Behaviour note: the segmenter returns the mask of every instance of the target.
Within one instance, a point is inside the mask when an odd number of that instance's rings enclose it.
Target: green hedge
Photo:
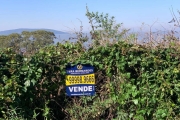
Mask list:
[[[0,94],[0,118],[5,119],[81,119],[85,119],[89,120],[94,119],[136,119],[140,120],[163,119],[180,119],[180,62],[180,52],[178,49],[170,48],[162,48],[151,49],[142,45],[135,45],[124,42],[118,42],[104,46],[92,47],[86,50],[80,43],[70,43],[68,42],[64,44],[59,44],[41,49],[35,54],[29,57],[16,54],[9,48],[0,52],[0,85],[1,89]],[[87,63],[93,65],[95,68],[96,84],[96,96],[69,97],[65,96],[65,66],[71,62],[72,64],[83,63],[81,64]]]

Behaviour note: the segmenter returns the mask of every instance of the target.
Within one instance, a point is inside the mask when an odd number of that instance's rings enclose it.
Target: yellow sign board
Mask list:
[[[87,75],[77,75],[79,76],[75,75],[77,76],[73,75],[67,75],[66,78],[66,84],[67,86],[71,85],[84,84],[93,84],[94,86],[95,82],[95,75],[93,74],[89,74]]]

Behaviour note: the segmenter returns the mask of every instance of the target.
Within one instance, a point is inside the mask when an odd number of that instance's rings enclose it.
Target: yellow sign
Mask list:
[[[95,84],[95,78],[94,74],[89,74],[87,75],[82,75],[76,76],[78,75],[75,76],[71,75],[67,75],[66,78],[66,84],[67,86],[71,85],[84,84]]]

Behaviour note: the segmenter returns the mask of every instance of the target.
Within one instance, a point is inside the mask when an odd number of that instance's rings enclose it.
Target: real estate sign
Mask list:
[[[69,96],[82,96],[84,95],[91,96],[95,95],[95,82],[94,67],[90,65],[83,65],[80,64],[72,66],[67,66],[66,69],[66,94]]]

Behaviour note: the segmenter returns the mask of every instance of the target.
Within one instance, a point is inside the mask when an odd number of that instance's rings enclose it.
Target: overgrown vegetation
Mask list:
[[[41,48],[35,51],[36,53],[29,55],[18,54],[17,51],[11,48],[5,48],[0,53],[0,115],[1,119],[19,120],[22,119],[43,119],[48,120],[52,119],[57,120],[63,119],[80,120],[96,120],[103,119],[126,120],[162,120],[169,120],[173,119],[176,120],[180,119],[180,61],[180,51],[177,39],[172,39],[167,35],[161,43],[151,45],[150,43],[144,44],[134,44],[133,42],[136,38],[131,34],[128,35],[128,30],[122,30],[120,25],[114,23],[114,17],[110,18],[107,14],[91,13],[87,8],[87,16],[90,21],[92,29],[91,34],[93,42],[88,49],[82,44],[87,40],[80,35],[77,42],[73,43],[68,41],[64,43],[60,43]],[[69,97],[65,96],[65,67],[68,63],[77,64],[77,63],[86,64],[90,64],[95,67],[96,83],[96,96]]]

